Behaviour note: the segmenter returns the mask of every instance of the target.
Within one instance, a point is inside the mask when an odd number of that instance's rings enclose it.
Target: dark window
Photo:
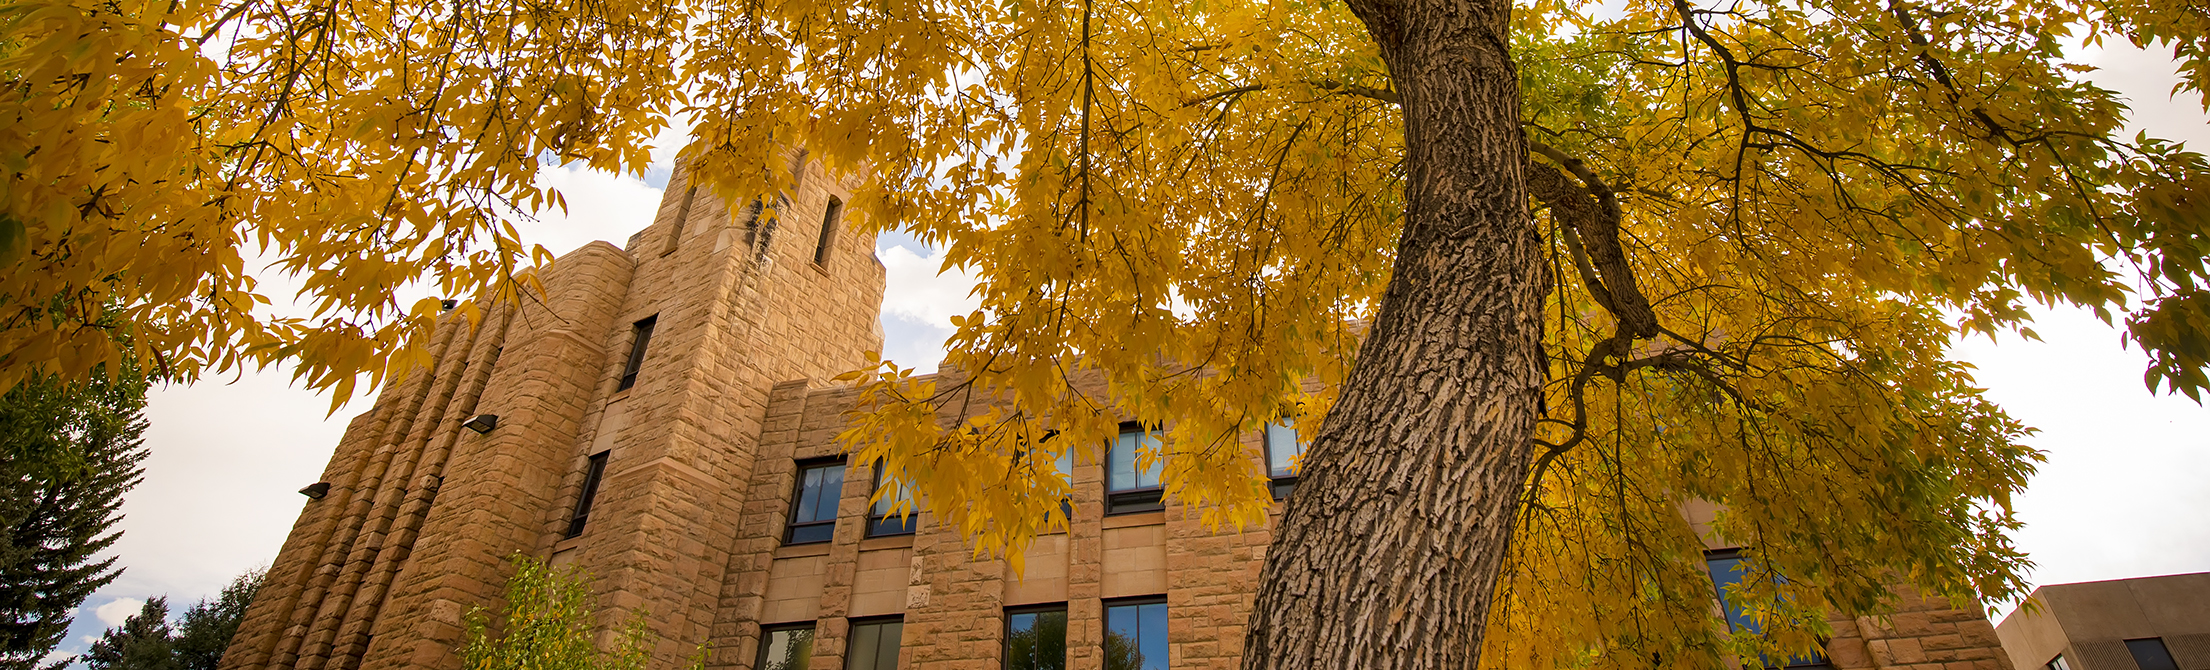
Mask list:
[[[1270,424],[1265,427],[1264,439],[1272,493],[1275,500],[1286,499],[1295,487],[1302,464],[1301,459],[1304,448],[1297,433],[1287,419],[1280,423]]]
[[[656,324],[656,315],[638,321],[633,326],[633,340],[629,355],[617,391],[629,389],[634,386],[646,354],[650,339]]]
[[[902,616],[852,621],[847,647],[845,669],[850,670],[897,670],[902,634]]]
[[[2046,670],[2071,670],[2068,661],[2060,654],[2053,658],[2050,662],[2045,665]]]
[[[662,254],[663,256],[672,253],[677,249],[691,214],[697,188],[691,185],[686,192],[680,205]]]
[[[1071,492],[1074,479],[1074,455],[1071,449],[1060,454],[1054,464],[1056,472]],[[1060,507],[1064,519],[1070,527],[1073,513],[1071,498],[1062,497]]]
[[[888,492],[882,490],[886,483],[879,465],[876,469],[875,489],[881,496],[870,509],[867,537],[874,537],[910,534],[914,532],[917,519],[917,508],[912,504],[910,491],[903,486],[896,486],[896,490]]]
[[[1138,423],[1122,424],[1120,433],[1109,449],[1107,461],[1107,513],[1112,514],[1151,511],[1163,509],[1160,474],[1163,457],[1161,442]],[[1140,467],[1139,449],[1152,453],[1147,467]]]
[[[1737,605],[1728,591],[1747,577],[1749,566],[1739,550],[1727,549],[1707,552],[1707,568],[1718,594],[1718,599],[1724,617],[1732,630],[1741,631],[1755,635],[1760,633],[1761,628],[1745,609]],[[1823,654],[1813,653],[1808,656],[1783,659],[1779,662],[1769,658],[1760,658],[1764,666],[1770,668],[1811,668],[1826,667],[1827,661]]]
[[[841,212],[842,204],[841,200],[832,196],[825,207],[820,232],[820,236],[814,256],[814,262],[825,267],[827,259],[834,241],[834,236]]]
[[[811,463],[800,462],[786,544],[799,544],[831,541],[833,537],[845,467],[841,461],[824,461]]]
[[[579,536],[583,531],[592,508],[596,493],[601,482],[610,452],[601,452],[589,457],[583,484],[565,537],[572,538]]]
[[[1163,670],[1168,667],[1167,605],[1163,597],[1154,597],[1106,602],[1105,670]]]
[[[809,667],[815,631],[812,623],[763,626],[759,658],[755,670],[804,670]]]
[[[2178,670],[2178,666],[2161,638],[2146,638],[2125,640],[2126,646],[2141,670]]]
[[[1006,615],[1007,628],[1004,666],[1005,670],[1063,670],[1066,666],[1066,653],[1065,649],[1067,614],[1064,604],[1008,608]]]

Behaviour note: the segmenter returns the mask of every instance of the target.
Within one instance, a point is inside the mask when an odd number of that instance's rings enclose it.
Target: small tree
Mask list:
[[[140,464],[146,455],[141,436],[147,424],[141,416],[147,384],[135,371],[125,368],[124,374],[69,385],[51,377],[14,387],[0,401],[0,670],[33,669],[57,646],[73,621],[72,612],[93,592],[121,575],[113,557],[94,561],[95,555],[111,546],[121,534],[110,530],[119,519],[122,496],[140,480]]]
[[[650,638],[641,615],[623,624],[610,650],[600,650],[593,640],[588,577],[577,569],[552,567],[529,557],[517,555],[512,560],[517,570],[506,586],[506,604],[494,621],[482,607],[473,608],[466,617],[467,640],[460,653],[469,670],[643,670],[650,659]]]
[[[182,670],[173,653],[172,631],[167,622],[168,611],[165,596],[148,599],[142,606],[140,612],[127,618],[121,627],[108,629],[83,658],[91,670]]]
[[[258,568],[237,576],[216,598],[201,600],[185,612],[172,645],[178,665],[184,670],[215,670],[232,640],[247,609],[267,576],[265,568]]]

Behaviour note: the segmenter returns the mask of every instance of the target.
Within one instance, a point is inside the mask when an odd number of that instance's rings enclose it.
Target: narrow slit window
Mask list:
[[[1139,423],[1125,423],[1110,449],[1107,460],[1107,514],[1117,514],[1163,510],[1163,488],[1160,477],[1163,463],[1162,443]],[[1140,454],[1146,450],[1153,455],[1147,462]]]
[[[678,210],[662,253],[663,256],[672,253],[677,249],[691,214],[697,190],[695,186],[691,186],[686,191]]]
[[[629,354],[617,391],[629,389],[634,386],[656,324],[656,315],[638,321],[633,326],[633,337]]]
[[[589,457],[581,490],[568,527],[564,537],[571,538],[579,536],[583,531],[593,506],[596,494],[601,483],[610,451],[596,454]]]
[[[840,461],[800,462],[793,494],[793,506],[784,543],[793,545],[831,541],[833,536],[846,466]]]
[[[841,213],[842,203],[840,199],[831,196],[826,204],[820,230],[820,235],[814,255],[814,262],[825,268]]]

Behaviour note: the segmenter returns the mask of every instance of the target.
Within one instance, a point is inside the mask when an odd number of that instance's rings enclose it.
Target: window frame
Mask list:
[[[570,522],[563,539],[572,539],[580,536],[585,529],[598,490],[603,480],[605,468],[610,457],[611,449],[593,454],[587,458],[585,476],[576,503],[572,508]]]
[[[1012,624],[1014,616],[1028,614],[1059,613],[1062,617],[1060,646],[1063,656],[1058,667],[1065,668],[1067,657],[1067,644],[1066,626],[1072,622],[1068,604],[1063,602],[1004,607],[1002,615],[1003,631],[1000,668],[1004,670],[1013,670],[1012,646],[1014,631]]]
[[[1167,619],[1164,628],[1170,628],[1172,609],[1165,594],[1102,599],[1100,617],[1100,652],[1112,632],[1112,612],[1115,608],[1128,607],[1137,607],[1156,604],[1167,608]],[[1161,641],[1160,645],[1165,649],[1168,657],[1160,659],[1160,667],[1172,668],[1171,639]],[[1142,654],[1142,637],[1136,641],[1138,653]],[[1101,658],[1101,664],[1110,662],[1110,657]],[[1167,630],[1161,629],[1160,634],[1167,635]],[[1143,670],[1139,667],[1133,670]]]
[[[814,643],[818,640],[818,621],[813,621],[761,625],[757,651],[755,657],[754,670],[762,670],[766,667],[767,657],[770,648],[769,642],[774,632],[805,630],[812,634],[807,638],[807,657],[810,665]]]
[[[2057,654],[2049,661],[2043,665],[2044,670],[2071,670],[2069,663],[2063,653]]]
[[[1275,440],[1274,435],[1277,429],[1287,432],[1290,440],[1296,447],[1295,457],[1301,458],[1305,451],[1305,444],[1294,428],[1293,418],[1286,417],[1277,422],[1266,424],[1262,430],[1261,441],[1266,460],[1269,479],[1269,489],[1274,501],[1286,500],[1293,492],[1301,476],[1301,464],[1286,474],[1276,473],[1273,468]]]
[[[1116,489],[1113,461],[1123,437],[1132,433],[1139,436],[1137,447],[1141,447],[1141,440],[1150,436],[1154,429],[1148,429],[1140,422],[1123,422],[1107,449],[1104,461],[1104,481],[1106,497],[1106,515],[1132,514],[1164,510],[1163,472],[1165,468],[1163,449],[1163,440],[1159,441],[1162,448],[1159,458],[1155,463],[1161,483],[1147,487],[1138,485],[1125,489]],[[1136,477],[1140,480],[1143,473],[1139,454],[1131,453],[1130,457]]]
[[[916,534],[918,515],[917,505],[909,513],[902,515],[889,511],[880,509],[881,501],[869,505],[867,515],[867,524],[864,538],[906,536]],[[873,482],[870,490],[871,496],[880,493],[885,482],[883,469],[879,463],[873,469]],[[901,490],[908,500],[911,496],[909,488],[901,486]],[[892,502],[896,498],[884,498],[881,502]],[[885,524],[898,524],[886,529]]]
[[[817,468],[835,467],[848,472],[843,456],[826,457],[796,460],[788,508],[786,514],[786,527],[782,537],[784,546],[825,543],[834,541],[834,528],[841,515],[841,505],[843,473],[839,474],[837,490],[832,492],[823,487],[823,494],[831,496],[834,506],[827,519],[803,522],[798,521],[798,514],[804,499],[806,471]],[[800,529],[809,529],[824,526],[829,528],[827,537],[800,541],[795,539]]]
[[[632,339],[629,354],[615,392],[625,391],[634,387],[646,356],[650,340],[656,327],[657,313],[634,322],[632,326]]]
[[[843,668],[847,670],[896,670],[902,655],[902,646],[903,614],[848,618]],[[891,654],[889,667],[880,666],[880,653],[870,666],[864,667],[856,665],[856,656],[853,652],[858,638],[858,632],[862,627],[886,625],[884,624],[898,624],[900,633],[899,638],[891,640]],[[878,637],[878,650],[882,640]]]

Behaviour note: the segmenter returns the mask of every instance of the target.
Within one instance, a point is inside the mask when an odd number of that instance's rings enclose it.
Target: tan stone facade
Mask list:
[[[864,464],[848,464],[837,498],[833,540],[786,546],[801,462],[838,456],[834,438],[852,393],[823,381],[862,363],[863,352],[881,348],[877,317],[885,279],[869,238],[823,223],[843,187],[810,168],[773,230],[749,224],[746,210],[691,191],[685,171],[673,176],[655,222],[621,249],[598,242],[563,256],[545,281],[545,300],[490,311],[475,330],[448,320],[435,335],[436,366],[388,387],[372,409],[353,420],[324,475],[328,496],[308,502],[224,661],[228,669],[456,668],[465,610],[496,606],[514,553],[588,569],[610,624],[642,611],[659,637],[654,667],[679,667],[703,643],[710,668],[753,668],[765,625],[812,624],[814,670],[844,669],[851,621],[901,615],[900,667],[978,670],[1001,668],[1009,607],[1064,604],[1068,669],[1103,669],[1106,604],[1120,598],[1164,597],[1168,654],[1174,668],[1234,669],[1269,533],[1265,529],[1209,531],[1172,500],[1162,510],[1107,516],[1102,467],[1076,465],[1071,529],[1037,539],[1017,580],[1002,560],[976,560],[962,540],[923,514],[913,535],[865,538],[874,475]],[[1985,617],[1935,602],[1910,599],[1888,619],[1836,619],[1828,654],[1834,667],[1852,670],[2008,670]],[[607,455],[583,532],[567,538],[593,455]],[[632,387],[622,388],[639,322],[654,324]],[[498,415],[496,427],[479,435],[460,424],[476,414]],[[1264,453],[1256,434],[1245,442],[1255,459]]]

